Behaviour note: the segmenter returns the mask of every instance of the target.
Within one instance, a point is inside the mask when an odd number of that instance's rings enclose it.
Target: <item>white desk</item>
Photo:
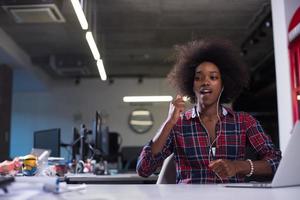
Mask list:
[[[69,192],[56,195],[51,193],[47,193],[42,191],[36,186],[31,185],[31,187],[37,187],[35,194],[32,188],[31,193],[27,192],[27,194],[17,196],[13,194],[17,191],[16,186],[19,183],[14,183],[10,189],[11,193],[7,195],[0,194],[0,199],[33,199],[47,199],[51,200],[56,199],[66,199],[79,200],[90,199],[113,200],[132,200],[136,199],[151,200],[155,199],[156,200],[168,199],[175,200],[194,200],[198,199],[221,200],[230,200],[234,199],[251,200],[263,199],[282,200],[299,200],[300,194],[300,187],[279,188],[273,189],[236,188],[227,188],[220,185],[146,185],[87,185],[86,189],[82,190]],[[29,187],[25,190],[30,190]],[[13,191],[14,187],[16,190]]]
[[[105,175],[84,174],[72,174],[66,175],[65,180],[67,183],[72,184],[84,183],[91,184],[152,184],[156,183],[158,177],[157,175],[153,175],[147,178],[144,178],[139,176],[135,173],[125,173],[125,174]]]

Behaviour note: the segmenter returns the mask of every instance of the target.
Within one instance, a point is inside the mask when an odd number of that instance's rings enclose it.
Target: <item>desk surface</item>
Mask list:
[[[239,199],[248,200],[262,199],[283,200],[287,199],[290,200],[298,200],[300,195],[300,187],[277,188],[269,189],[239,188],[228,188],[221,185],[154,185],[87,185],[86,189],[63,193],[58,195],[44,192],[38,187],[31,184],[24,190],[27,192],[20,192],[20,188],[17,187],[18,183],[17,182],[7,189],[12,193],[4,194],[0,194],[0,198],[9,199],[25,199],[41,199],[41,194],[44,199],[70,199],[74,200],[79,199],[91,199],[114,200],[132,200],[136,199],[151,200],[171,199],[174,200],[199,199],[201,196],[201,199],[220,200],[220,199],[225,200]],[[28,189],[35,186],[36,190]],[[67,185],[76,187],[77,185]]]
[[[158,176],[154,175],[151,176],[147,178],[144,178],[139,176],[135,173],[125,173],[125,174],[105,175],[84,174],[72,174],[66,175],[65,179],[67,183],[72,184],[76,183],[99,184],[151,184],[156,183]]]

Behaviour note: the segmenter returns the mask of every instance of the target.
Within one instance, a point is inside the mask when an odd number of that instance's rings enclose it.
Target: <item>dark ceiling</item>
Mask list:
[[[250,86],[240,99],[240,105],[246,104],[256,98],[273,99],[276,94],[271,12],[270,1],[265,0],[153,0],[89,0],[82,1],[89,25],[95,38],[109,79],[128,77],[139,78],[165,77],[172,66],[172,54],[174,45],[184,43],[191,40],[209,36],[223,37],[232,40],[241,50],[241,55],[249,67],[252,76]],[[35,65],[41,68],[54,79],[99,77],[98,71],[89,48],[85,39],[85,33],[80,26],[70,1],[66,0],[0,0],[0,27],[28,54]],[[46,4],[55,5],[63,17],[63,22],[45,22],[40,12],[28,12],[22,17],[35,21],[28,23],[19,23],[14,17],[9,6],[26,5],[33,8]],[[268,107],[274,104],[266,103]],[[262,109],[267,107],[261,105]]]
[[[203,1],[191,0],[89,0],[84,3],[89,26],[93,33],[107,72],[108,77],[165,77],[172,65],[172,47],[177,44],[181,44],[191,40],[209,36],[218,36],[230,39],[238,46],[246,49],[247,53],[244,57],[248,65],[253,69],[259,68],[259,63],[273,50],[272,30],[264,26],[265,21],[271,20],[270,2],[265,0],[207,0]],[[54,78],[61,78],[81,76],[90,77],[98,77],[98,72],[85,38],[84,32],[79,24],[69,0],[60,1],[50,0],[0,0],[1,5],[0,14],[0,27],[12,37],[20,47],[26,51],[34,63],[41,67]],[[12,5],[44,5],[47,4],[55,4],[66,21],[62,23],[44,22],[28,23],[16,23],[12,14],[5,6]],[[259,42],[253,45],[249,44],[254,32]],[[69,70],[58,70],[69,67]]]

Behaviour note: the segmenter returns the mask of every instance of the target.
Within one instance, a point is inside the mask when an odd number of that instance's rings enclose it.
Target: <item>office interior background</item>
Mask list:
[[[1,146],[8,148],[1,149],[1,160],[28,154],[33,146],[33,132],[40,130],[57,128],[61,129],[61,143],[69,144],[73,143],[73,127],[80,129],[81,124],[92,130],[96,111],[102,115],[102,125],[108,127],[109,131],[119,133],[122,138],[121,148],[142,146],[154,136],[166,117],[169,103],[123,103],[123,96],[177,95],[174,89],[169,86],[165,78],[174,63],[173,47],[178,44],[182,44],[192,40],[208,37],[220,37],[230,39],[240,50],[240,54],[248,66],[251,77],[249,86],[232,105],[233,109],[249,112],[260,120],[267,133],[270,134],[275,144],[279,146],[278,110],[273,28],[271,0],[226,1],[222,0],[204,1],[157,0],[153,1],[124,0],[118,1],[105,1],[92,0],[80,1],[89,25],[85,30],[80,24],[70,1],[50,0],[11,1],[0,0],[0,53],[1,75],[1,99],[9,102],[1,110],[1,126],[9,128],[1,132]],[[153,126],[144,133],[137,133],[128,125],[131,112],[138,109],[148,110],[152,113]],[[98,57],[91,51],[85,35],[87,31],[91,31],[99,51]],[[107,77],[99,76],[96,59],[101,59]],[[61,155],[67,159],[70,155],[70,149],[61,148]]]

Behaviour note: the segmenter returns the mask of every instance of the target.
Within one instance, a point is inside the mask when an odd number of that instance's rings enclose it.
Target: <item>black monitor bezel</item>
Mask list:
[[[37,134],[49,132],[53,132],[57,133],[58,137],[57,136],[57,141],[58,147],[57,147],[58,149],[57,150],[58,154],[57,155],[53,155],[54,151],[53,153],[52,151],[50,155],[53,157],[60,157],[61,153],[60,150],[61,134],[61,129],[59,128],[54,128],[52,129],[46,129],[35,131],[34,130],[33,137],[33,147],[35,148],[39,148],[41,147],[37,147]]]

